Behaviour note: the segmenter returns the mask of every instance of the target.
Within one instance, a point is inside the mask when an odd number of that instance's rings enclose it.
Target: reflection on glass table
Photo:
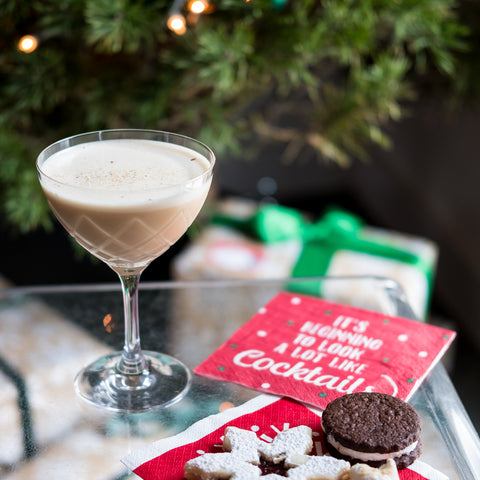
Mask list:
[[[141,448],[158,439],[178,433],[196,421],[226,407],[243,403],[259,393],[240,386],[211,380],[194,375],[189,393],[177,403],[162,411],[133,414],[118,414],[91,407],[74,394],[73,379],[79,368],[87,362],[118,348],[123,340],[122,306],[117,284],[44,287],[21,287],[0,290],[0,472],[0,478],[7,480],[46,478],[109,480],[138,478],[126,470],[120,460],[131,451]],[[142,348],[163,351],[180,359],[193,369],[279,292],[293,288],[334,301],[381,312],[389,315],[414,318],[401,287],[391,280],[372,277],[340,277],[287,280],[260,280],[145,283],[140,290]],[[480,441],[442,364],[438,364],[410,400],[422,416],[424,452],[421,459],[454,479],[480,479]]]

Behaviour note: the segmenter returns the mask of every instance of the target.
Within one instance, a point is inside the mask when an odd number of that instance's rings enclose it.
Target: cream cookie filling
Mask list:
[[[335,440],[331,434],[328,434],[327,440],[340,454],[363,461],[381,461],[386,460],[390,458],[395,458],[411,452],[417,447],[418,441],[414,442],[405,448],[401,450],[393,452],[386,453],[361,452],[345,447]]]

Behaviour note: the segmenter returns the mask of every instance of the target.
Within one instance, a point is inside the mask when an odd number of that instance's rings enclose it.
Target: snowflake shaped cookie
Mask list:
[[[308,456],[313,446],[311,428],[304,426],[299,426],[280,432],[270,444],[259,439],[254,432],[244,430],[234,427],[227,427],[223,442],[224,453],[208,453],[187,462],[185,466],[185,479],[190,480],[208,480],[212,479],[239,480],[247,480],[261,477],[267,480],[283,480],[284,476],[273,473],[262,475],[262,471],[259,465],[262,460],[275,464],[284,464],[287,470],[287,477],[296,480],[336,480],[351,467],[349,463],[332,457],[318,457]]]

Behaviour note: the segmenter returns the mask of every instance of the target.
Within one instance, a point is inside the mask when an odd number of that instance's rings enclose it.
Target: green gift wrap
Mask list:
[[[225,215],[216,215],[213,219],[213,224],[219,224],[233,228],[252,237],[265,244],[271,244],[295,239],[301,241],[303,248],[292,270],[292,277],[363,275],[376,275],[391,278],[399,283],[407,291],[407,297],[417,296],[421,297],[412,302],[412,307],[419,318],[424,319],[426,315],[433,285],[437,254],[436,246],[430,241],[396,232],[390,232],[368,226],[357,216],[345,210],[335,207],[329,208],[317,222],[311,222],[297,210],[277,205],[265,205],[259,207],[253,215],[247,218],[241,218]],[[288,289],[304,293],[318,295],[323,295],[321,283],[310,283],[308,287],[299,283],[291,282]],[[396,277],[405,277],[402,283]],[[414,293],[409,294],[408,289],[415,289]]]

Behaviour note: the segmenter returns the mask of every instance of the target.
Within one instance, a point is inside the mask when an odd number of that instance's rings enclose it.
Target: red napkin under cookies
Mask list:
[[[180,480],[184,478],[184,466],[187,461],[204,453],[214,453],[221,452],[222,439],[227,425],[255,432],[262,441],[270,442],[282,430],[305,424],[312,429],[314,448],[310,455],[322,455],[325,451],[320,412],[293,400],[267,395],[260,395],[242,405],[202,419],[180,434],[154,442],[144,449],[131,454],[123,460],[124,464],[144,480]],[[447,480],[446,476],[417,459],[409,468],[399,471],[400,480]]]

